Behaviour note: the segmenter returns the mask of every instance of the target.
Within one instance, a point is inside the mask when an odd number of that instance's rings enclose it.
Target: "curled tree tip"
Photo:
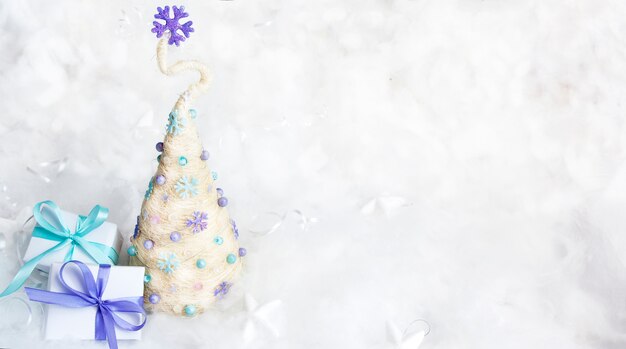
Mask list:
[[[184,11],[184,6],[179,7],[175,6],[172,7],[173,17],[170,18],[170,6],[165,6],[164,8],[158,7],[157,12],[154,16],[155,19],[159,19],[166,22],[163,24],[157,21],[153,21],[154,26],[151,31],[157,34],[157,38],[160,38],[167,32],[171,33],[167,44],[171,45],[174,44],[178,46],[190,36],[190,33],[195,30],[191,27],[193,23],[191,20],[183,24],[179,23],[181,19],[189,16],[189,14]],[[182,32],[182,35],[178,32]]]

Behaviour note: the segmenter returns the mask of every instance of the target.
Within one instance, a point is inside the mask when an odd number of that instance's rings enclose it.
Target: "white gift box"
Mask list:
[[[109,222],[105,222],[96,229],[84,236],[84,240],[100,243],[111,247],[119,254],[123,241],[116,224]],[[32,237],[23,258],[25,262],[58,244],[60,242],[36,237]],[[68,246],[44,257],[38,264],[36,268],[44,272],[48,272],[51,264],[57,262],[63,262],[71,246]],[[61,217],[67,227],[74,231],[79,215],[61,210]],[[93,259],[86,254],[83,249],[75,245],[73,254],[71,259],[80,261],[84,263],[95,263]],[[44,210],[49,209],[44,206]]]
[[[72,308],[48,303],[45,330],[45,339],[86,339],[94,340],[95,334],[95,324],[97,307]],[[111,266],[108,282],[102,296],[103,300],[127,297],[143,297],[145,267],[131,266]],[[60,282],[59,273],[63,263],[53,263],[50,269],[48,285],[48,291],[69,293]],[[82,275],[74,267],[68,266],[64,271],[64,279],[69,287],[84,292]],[[141,330],[135,331],[127,331],[115,326],[117,340],[136,339],[141,339]],[[141,314],[117,312],[116,314],[131,323],[136,324],[141,323]],[[94,278],[97,278],[99,266],[95,264],[87,264]]]

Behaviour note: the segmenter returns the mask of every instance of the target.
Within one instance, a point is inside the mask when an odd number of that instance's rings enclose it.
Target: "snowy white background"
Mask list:
[[[184,1],[196,31],[186,43],[172,51],[172,58],[193,58],[206,62],[214,72],[213,89],[196,103],[200,132],[230,203],[229,208],[241,227],[242,243],[249,251],[244,278],[218,310],[191,321],[159,315],[150,318],[141,342],[120,344],[125,348],[392,348],[386,329],[389,320],[402,329],[417,318],[427,319],[433,329],[420,348],[626,348],[626,105],[626,4],[622,1],[530,1],[462,0],[230,1]],[[0,216],[14,221],[22,209],[48,197],[71,211],[87,212],[96,202],[111,208],[111,218],[128,238],[147,183],[156,165],[154,144],[161,139],[167,115],[181,90],[197,76],[190,74],[168,79],[158,72],[151,23],[157,2],[127,1],[1,1],[0,13]],[[105,348],[105,343],[44,342],[39,335],[39,313],[26,329],[4,316],[0,331],[0,347]],[[0,253],[0,289],[17,269],[11,223],[4,219],[3,232],[9,244]],[[243,308],[244,292],[264,304],[261,322]],[[252,233],[279,223],[272,214],[289,214],[276,230],[264,236]],[[65,158],[66,168],[44,163]]]

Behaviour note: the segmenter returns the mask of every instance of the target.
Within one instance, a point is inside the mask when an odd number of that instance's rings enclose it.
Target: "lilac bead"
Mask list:
[[[200,157],[201,159],[201,160],[205,161],[209,159],[209,152],[205,150],[203,150]]]
[[[154,244],[155,243],[151,240],[145,240],[143,244],[144,248],[145,248],[149,250],[153,248]]]
[[[225,197],[220,197],[217,202],[220,207],[224,207],[228,205],[228,199]]]
[[[164,146],[163,142],[158,142],[156,145],[156,150],[160,152],[163,152],[164,148]]]
[[[247,250],[244,248],[239,248],[238,253],[240,257],[244,257],[247,253]]]
[[[158,175],[155,180],[157,185],[162,185],[166,183],[166,178],[162,175]]]
[[[170,239],[174,242],[176,242],[180,241],[181,237],[180,233],[175,231],[170,234]]]
[[[160,296],[157,294],[151,294],[149,297],[149,302],[153,304],[155,304],[159,303],[160,299]]]
[[[216,191],[217,193],[220,197],[223,196],[224,192],[223,189],[219,188],[216,188]]]

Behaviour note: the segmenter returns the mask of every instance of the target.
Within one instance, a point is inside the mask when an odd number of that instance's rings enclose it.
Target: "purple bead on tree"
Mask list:
[[[155,243],[151,240],[145,240],[143,244],[145,248],[149,250],[153,248],[154,244]]]
[[[170,18],[169,12],[170,8],[168,5],[163,8],[159,7],[157,9],[158,13],[154,15],[154,19],[159,19],[165,21],[164,25],[157,21],[153,21],[154,26],[151,31],[157,34],[157,38],[161,38],[168,30],[170,33],[170,37],[168,41],[170,45],[174,44],[177,46],[187,38],[189,38],[190,33],[194,31],[192,27],[192,21],[189,21],[181,25],[178,21],[190,15],[184,11],[184,6],[179,7],[175,6],[172,7],[173,17]],[[179,29],[182,33],[182,35],[178,33]]]
[[[155,180],[158,185],[162,185],[166,183],[166,178],[162,175],[158,175]]]
[[[157,294],[151,294],[149,297],[149,302],[153,304],[155,304],[159,303],[160,299],[160,296]]]
[[[175,231],[171,233],[170,236],[171,241],[176,242],[180,241],[181,240],[181,236],[179,232],[178,232]]]
[[[220,207],[224,207],[228,205],[228,199],[225,197],[220,197],[217,202]]]

